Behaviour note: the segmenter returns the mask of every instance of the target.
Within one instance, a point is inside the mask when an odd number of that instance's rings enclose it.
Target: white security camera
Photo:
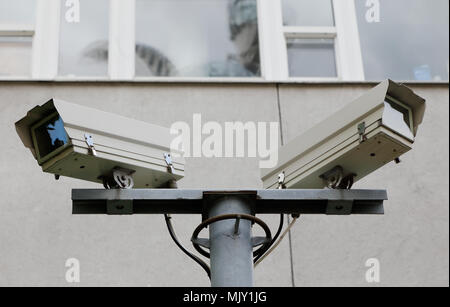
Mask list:
[[[277,166],[271,169],[261,169],[261,177],[265,188],[304,188],[308,189],[325,188],[349,189],[354,182],[362,178],[386,164],[393,161],[399,162],[399,157],[411,149],[420,124],[423,118],[425,110],[425,100],[415,94],[407,87],[397,84],[390,80],[386,80],[341,110],[279,149],[279,160]],[[283,181],[280,185],[279,174],[282,174]]]
[[[17,132],[25,146],[30,149],[33,155],[44,172],[55,174],[55,177],[66,176],[93,182],[103,183],[106,188],[147,188],[164,187],[184,177],[184,162],[181,151],[176,153],[177,158],[172,158],[170,150],[170,144],[173,137],[169,129],[90,108],[53,99],[42,105],[34,108],[28,112],[26,116],[15,124]]]

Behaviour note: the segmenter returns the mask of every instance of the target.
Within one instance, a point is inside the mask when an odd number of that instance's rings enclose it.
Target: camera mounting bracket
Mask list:
[[[136,171],[117,167],[115,167],[110,173],[106,175],[99,178],[103,181],[103,186],[107,189],[132,189],[134,185],[134,180],[133,182],[132,174]]]

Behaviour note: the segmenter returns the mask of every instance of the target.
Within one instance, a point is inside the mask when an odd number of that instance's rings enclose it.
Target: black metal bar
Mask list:
[[[352,204],[348,212],[341,214],[384,214],[383,200],[387,200],[387,194],[385,190],[296,190],[292,189],[282,190],[258,190],[250,191],[232,190],[224,191],[202,190],[147,189],[114,190],[94,189],[72,189],[73,214],[107,214],[107,201],[133,201],[132,214],[202,214],[204,207],[204,201],[212,194],[222,196],[255,193],[256,197],[254,206],[256,214],[325,214],[329,213],[329,201],[341,201]],[[120,214],[120,210],[114,210],[115,214]],[[333,214],[339,214],[339,210]]]

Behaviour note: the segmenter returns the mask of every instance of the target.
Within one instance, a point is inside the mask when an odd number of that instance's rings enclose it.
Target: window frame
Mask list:
[[[31,55],[30,62],[33,63],[33,55],[35,36],[35,24],[12,24],[0,24],[0,37],[26,37],[30,39],[32,44],[31,47]],[[15,79],[32,78],[32,64],[30,68],[29,66],[29,71],[27,76],[0,76],[1,79]]]
[[[261,77],[135,77],[135,23],[136,17],[135,0],[110,0],[109,11],[109,47],[108,74],[103,77],[66,77],[58,76],[59,43],[61,4],[61,0],[37,0],[36,22],[34,26],[23,26],[17,25],[13,28],[5,29],[0,24],[0,35],[7,33],[20,33],[33,36],[31,76],[25,80],[62,81],[98,81],[105,82],[109,81],[171,83],[169,82],[230,83],[333,83],[355,82],[360,83],[374,83],[365,79],[358,27],[355,0],[332,0],[335,25],[331,27],[300,27],[283,25],[282,6],[282,0],[257,0],[258,30],[260,55]],[[311,38],[333,38],[335,42],[335,52],[337,77],[323,78],[301,77],[289,77],[286,39],[290,37]],[[0,77],[0,80],[8,80],[23,79],[23,78],[7,77]],[[418,82],[421,83],[443,83],[448,84],[448,79],[440,82]],[[407,82],[415,83],[414,79]]]
[[[35,30],[35,34],[33,42],[32,73],[31,79],[36,80],[54,80],[57,75],[59,55],[59,41],[60,19],[60,0],[37,0],[37,8]]]
[[[279,70],[274,73],[270,69],[265,76],[266,80],[302,82],[306,81],[325,82],[356,81],[365,81],[364,74],[357,22],[355,4],[354,0],[332,0],[332,7],[335,25],[322,27],[286,26],[283,25],[282,7],[282,0],[259,0],[259,5],[263,6],[261,14],[271,14],[262,18],[270,19],[270,15],[274,15],[272,29],[271,31],[265,27],[262,27],[263,35],[267,41],[277,41],[274,45],[271,55],[282,60],[277,63],[266,58],[264,62],[267,65],[281,65]],[[316,78],[308,77],[290,77],[289,74],[287,54],[287,38],[323,38],[334,39],[335,43],[335,54],[337,77]]]
[[[306,80],[327,81],[337,81],[341,80],[342,76],[341,69],[340,56],[339,51],[337,47],[337,37],[338,35],[336,27],[313,27],[287,26],[283,26],[283,34],[285,38],[286,42],[286,47],[289,39],[332,39],[334,42],[334,54],[336,66],[336,77],[293,77],[289,76],[289,71],[287,78],[291,80],[295,80],[302,81]],[[288,67],[289,65],[289,58],[288,61]]]
[[[17,76],[0,76],[0,81],[17,81],[31,81],[35,80],[42,81],[54,81],[56,77],[58,64],[59,50],[59,30],[60,4],[59,0],[36,0],[36,15],[34,24],[12,24],[8,25],[0,24],[0,36],[15,36],[30,37],[32,42],[31,51],[31,63],[30,72],[27,77]]]

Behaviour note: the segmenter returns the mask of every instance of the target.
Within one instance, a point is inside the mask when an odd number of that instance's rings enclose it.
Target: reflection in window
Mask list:
[[[260,75],[260,67],[257,16],[256,0],[136,0],[136,76],[145,76],[232,77],[248,77]]]
[[[80,18],[79,22],[70,22],[66,20],[66,14],[70,7],[66,7],[66,0],[61,0],[61,20],[60,41],[59,64],[59,76],[106,76],[108,72],[108,61],[109,17],[109,0],[80,0]]]
[[[34,25],[35,21],[36,5],[36,0],[0,0],[0,25]]]
[[[366,18],[367,11],[371,8],[366,7],[366,0],[357,0],[356,5],[362,53],[366,80],[379,80],[389,78],[400,80],[418,80],[423,81],[436,80],[449,80],[449,0],[380,0],[380,22],[369,22]]]
[[[288,54],[289,72],[290,77],[337,77],[336,63],[334,47],[334,39],[288,39],[287,43]]]
[[[283,24],[287,26],[334,26],[334,19],[332,1],[330,0],[282,0],[283,20]]]

